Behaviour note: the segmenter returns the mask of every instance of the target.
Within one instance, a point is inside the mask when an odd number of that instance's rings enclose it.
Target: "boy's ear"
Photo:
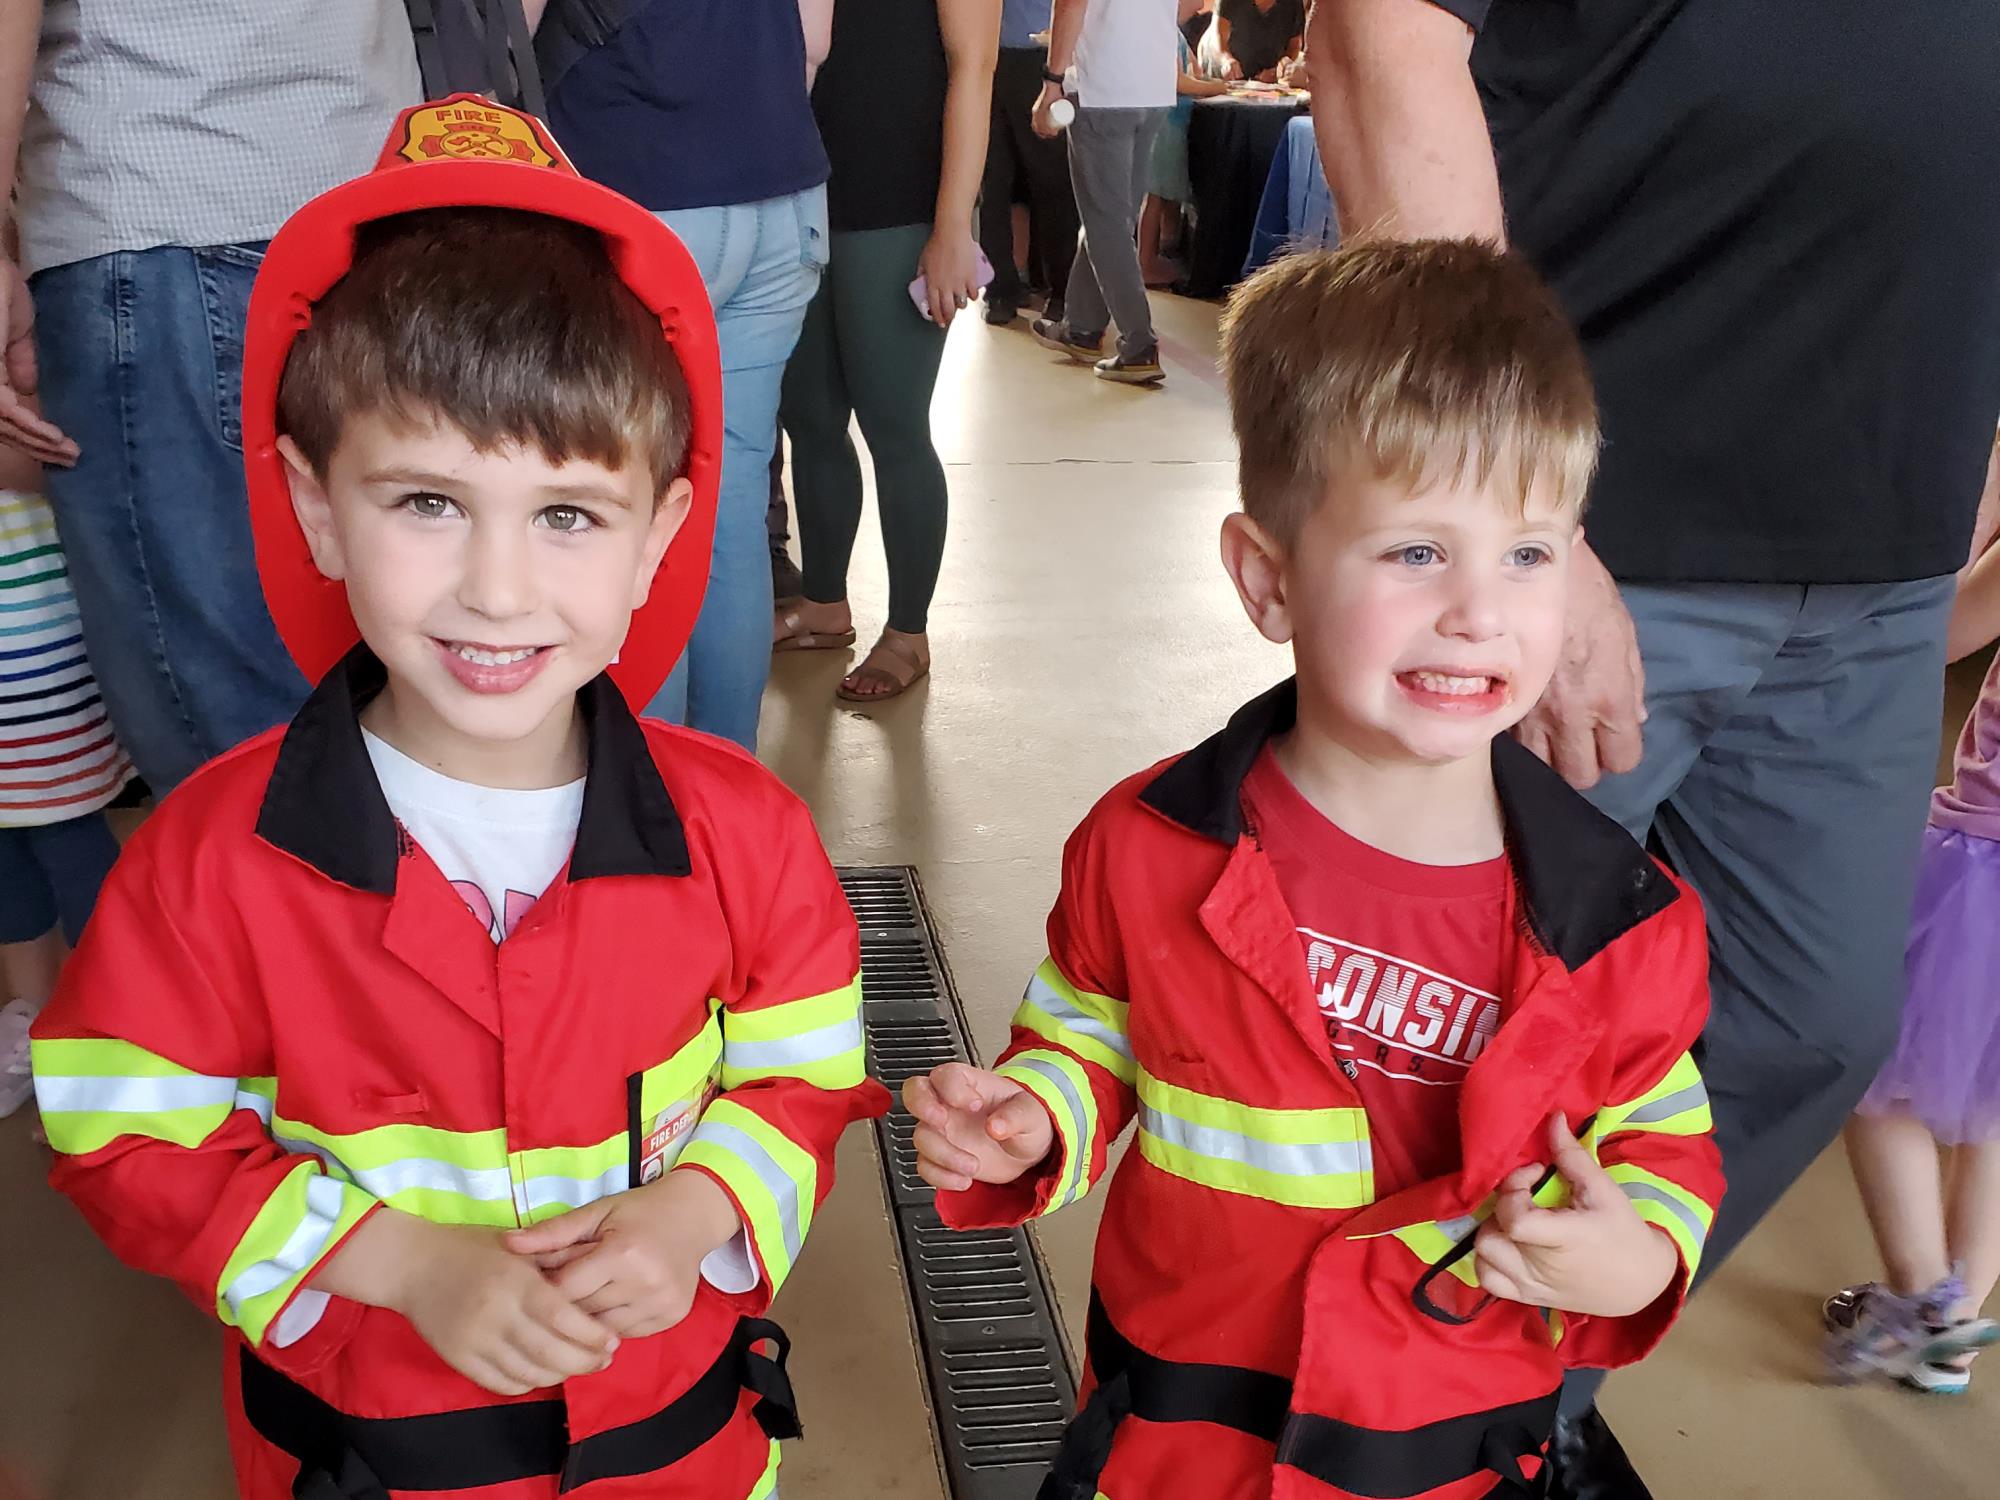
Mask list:
[[[665,552],[687,519],[693,495],[692,484],[686,477],[674,479],[657,501],[647,534],[639,572],[635,580],[631,607],[636,610],[646,602]]]
[[[1285,551],[1269,533],[1241,511],[1225,518],[1221,533],[1221,557],[1250,619],[1263,636],[1281,645],[1291,640],[1294,632],[1285,593]]]
[[[285,464],[287,483],[295,515],[306,538],[315,564],[324,577],[335,581],[345,577],[344,557],[333,522],[331,502],[323,485],[294,441],[288,436],[281,436],[276,445]]]

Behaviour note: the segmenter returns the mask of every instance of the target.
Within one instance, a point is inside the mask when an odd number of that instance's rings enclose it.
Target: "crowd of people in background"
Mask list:
[[[867,446],[889,583],[885,620],[836,691],[845,702],[879,706],[923,681],[951,501],[929,414],[948,333],[975,306],[1106,383],[1156,390],[1169,378],[1149,292],[1172,284],[1188,188],[1186,111],[1237,86],[1309,87],[1321,159],[1343,223],[1362,236],[1504,240],[1540,273],[1582,335],[1608,437],[1577,556],[1562,660],[1519,737],[1707,900],[1714,996],[1703,1064],[1729,1188],[1702,1267],[1710,1275],[1862,1106],[1849,1141],[1891,1273],[1828,1304],[1839,1360],[1934,1390],[1964,1389],[2000,1260],[2000,1012],[1989,983],[1996,900],[1996,679],[1961,750],[1961,797],[1926,822],[1946,651],[1993,638],[1994,534],[2000,338],[2000,24],[1991,8],[1618,1],[1567,8],[1488,0],[685,0],[636,5],[550,87],[547,123],[579,171],[657,214],[690,250],[711,296],[720,341],[725,427],[709,588],[691,642],[649,711],[754,749],[772,653],[853,649],[861,636],[847,581],[868,491],[853,429]],[[49,932],[74,943],[116,853],[106,809],[168,794],[202,764],[295,714],[309,689],[274,631],[256,571],[243,481],[242,342],[264,243],[300,204],[373,163],[389,121],[426,94],[403,0],[41,0],[0,11],[0,156],[15,202],[0,278],[0,861],[0,1114],[27,1098],[27,1028],[54,981]],[[1576,1376],[1556,1431],[1557,1495],[1633,1500],[1646,1492]],[[1900,1022],[1911,905],[1934,919],[1908,961],[1930,1002]],[[797,583],[783,577],[783,473],[796,506]],[[1956,1177],[1939,1186],[1935,1142],[1961,1148]],[[1958,607],[1954,575],[1985,554]]]

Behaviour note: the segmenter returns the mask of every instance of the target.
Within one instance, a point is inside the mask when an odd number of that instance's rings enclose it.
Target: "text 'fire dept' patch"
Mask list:
[[[469,101],[460,99],[417,109],[407,116],[404,141],[396,153],[412,162],[422,163],[444,159],[510,161],[547,168],[570,167],[553,142],[531,117],[486,101]]]

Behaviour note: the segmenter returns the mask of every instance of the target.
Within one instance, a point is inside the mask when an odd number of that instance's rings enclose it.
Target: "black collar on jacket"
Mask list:
[[[287,728],[259,812],[257,835],[341,884],[382,895],[394,894],[399,853],[398,830],[368,756],[359,721],[360,711],[386,684],[386,670],[366,645],[358,645],[326,675]],[[686,876],[692,871],[684,829],[636,718],[608,677],[602,674],[579,690],[577,699],[587,732],[587,780],[568,876],[573,881],[608,875]]]
[[[1537,757],[1506,735],[1492,745],[1494,778],[1505,822],[1507,847],[1531,928],[1543,946],[1573,972],[1631,928],[1666,909],[1679,897],[1675,886],[1621,827],[1579,795]],[[1164,817],[1204,837],[1232,847],[1245,832],[1241,798],[1242,783],[1267,743],[1297,722],[1297,685],[1293,678],[1240,708],[1224,728],[1163,770],[1145,789],[1141,800]]]

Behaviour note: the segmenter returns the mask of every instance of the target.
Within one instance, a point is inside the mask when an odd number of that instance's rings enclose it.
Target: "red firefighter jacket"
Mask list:
[[[782,1335],[759,1319],[790,1271],[833,1178],[836,1137],[887,1099],[864,1075],[856,926],[803,807],[748,755],[707,737],[635,719],[606,677],[579,695],[589,737],[587,784],[570,864],[501,945],[393,819],[368,761],[356,710],[383,682],[380,664],[360,647],[328,675],[288,729],[257,737],[191,777],[145,824],[115,869],[33,1045],[56,1182],[123,1260],[174,1280],[230,1329],[227,1405],[242,1495],[376,1500],[445,1491],[497,1500],[544,1500],[557,1494],[729,1500],[769,1494],[789,1403],[780,1366],[751,1347]],[[624,1341],[608,1370],[514,1401],[493,1397],[446,1367],[401,1316],[311,1290],[314,1271],[384,1204],[437,1222],[501,1228],[536,1222],[626,1188],[664,1168],[708,1173],[738,1206],[762,1277],[753,1293],[729,1297],[704,1283],[686,1320],[661,1335]]]
[[[1538,1479],[1565,1366],[1623,1364],[1647,1353],[1675,1316],[1723,1189],[1706,1097],[1690,1053],[1707,1013],[1706,938],[1698,899],[1530,754],[1505,738],[1492,751],[1512,867],[1517,935],[1505,963],[1507,1018],[1463,1083],[1459,1171],[1375,1201],[1367,1117],[1329,1047],[1292,918],[1241,806],[1241,781],[1268,740],[1295,720],[1296,689],[1289,683],[1244,708],[1221,733],[1180,759],[1119,786],[1095,808],[1067,845],[1048,959],[1031,982],[999,1069],[1039,1096],[1055,1120],[1058,1145],[1042,1172],[1015,1184],[938,1195],[945,1222],[964,1229],[1016,1223],[1077,1201],[1106,1173],[1111,1145],[1136,1117],[1136,1138],[1111,1179],[1097,1241],[1088,1342],[1091,1397],[1070,1432],[1049,1493],[1114,1500],[1486,1496],[1529,1491]],[[1683,1261],[1675,1285],[1644,1313],[1622,1320],[1568,1317],[1480,1295],[1469,1246],[1500,1182],[1518,1166],[1546,1160],[1546,1121],[1563,1110],[1642,1217],[1671,1236]],[[1369,1028],[1451,1024],[1385,995]],[[1537,1196],[1558,1203],[1567,1189],[1553,1177]]]

